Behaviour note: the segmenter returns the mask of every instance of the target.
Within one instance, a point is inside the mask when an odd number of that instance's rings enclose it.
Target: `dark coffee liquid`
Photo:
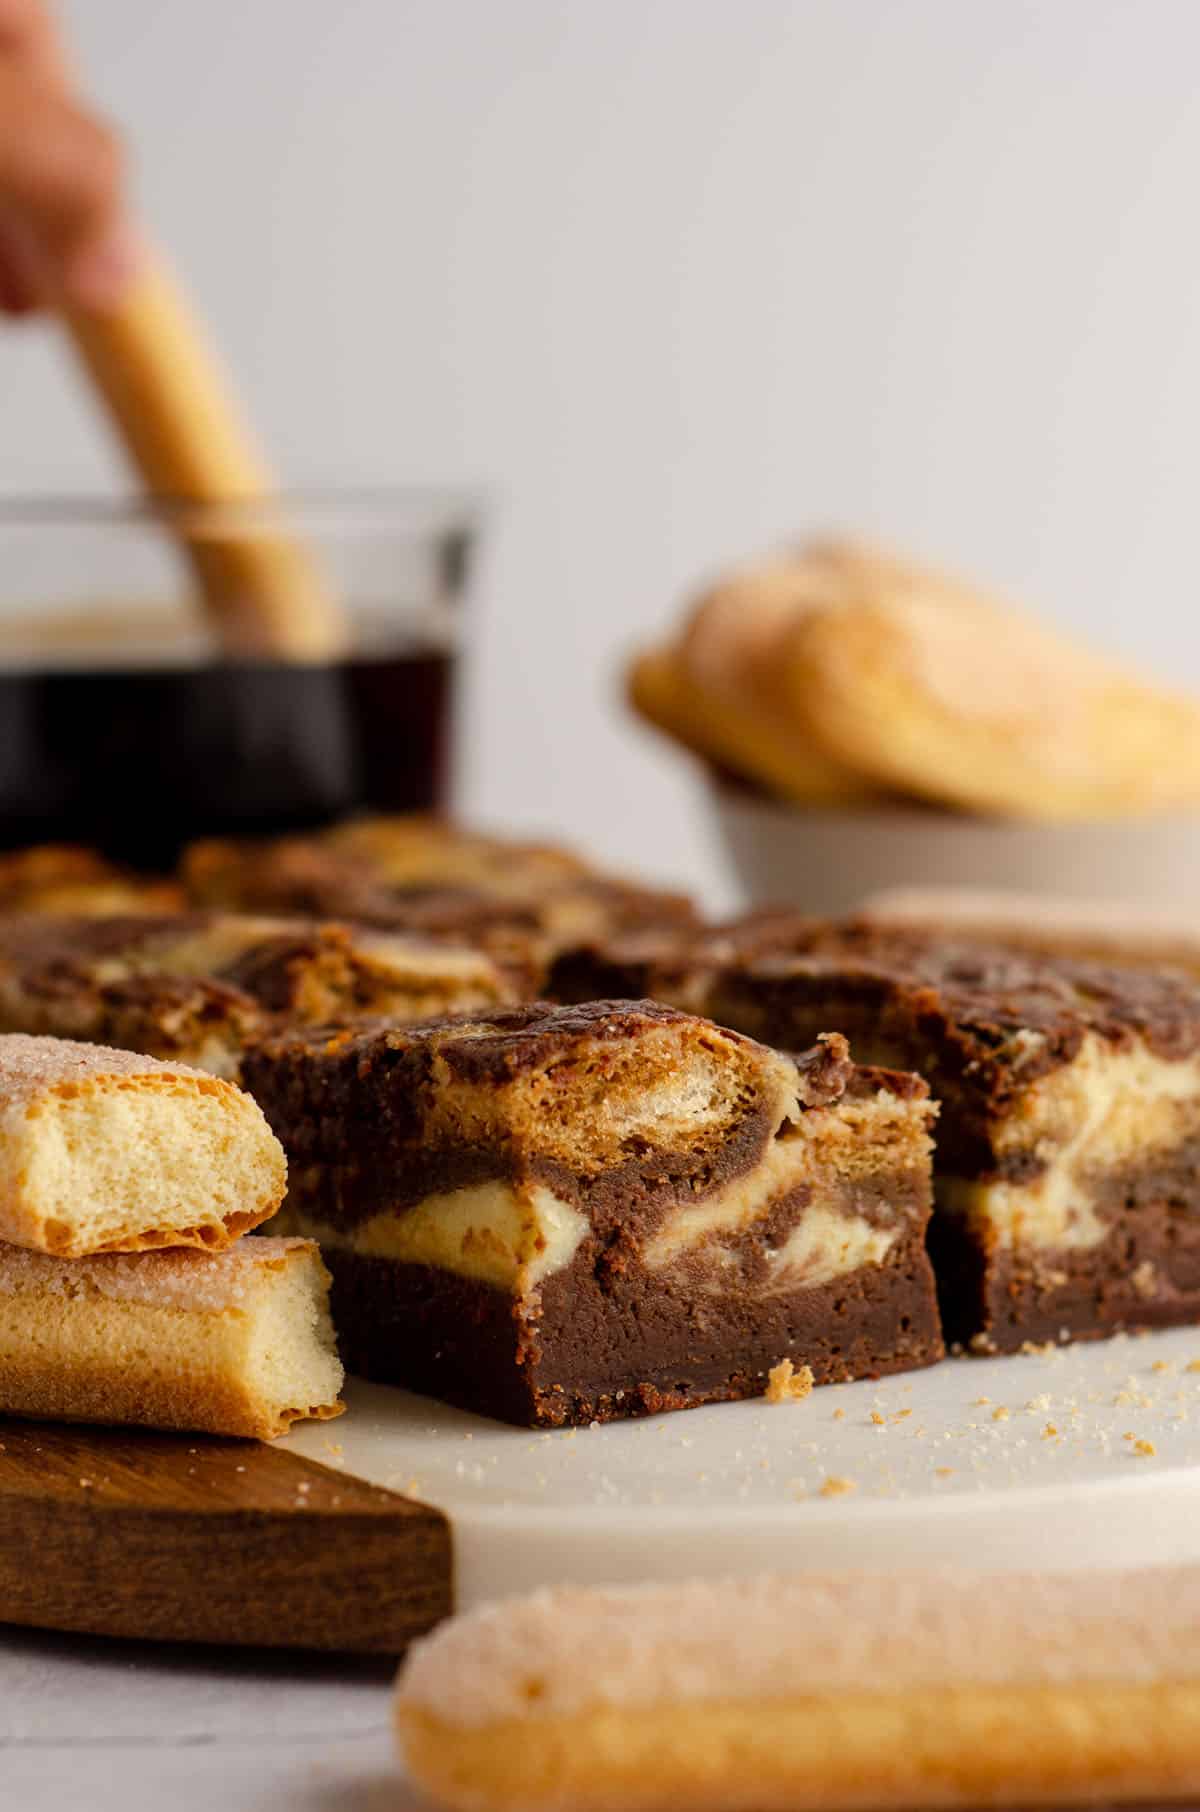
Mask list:
[[[392,811],[423,810],[444,803],[453,659],[440,648],[311,667],[266,663],[179,668],[0,672],[0,845],[10,848],[38,842],[83,842],[140,867],[167,869],[189,839],[207,835],[253,835],[311,828],[362,808]]]

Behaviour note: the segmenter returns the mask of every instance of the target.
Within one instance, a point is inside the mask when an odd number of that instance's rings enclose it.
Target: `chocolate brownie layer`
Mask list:
[[[928,1233],[947,1339],[993,1351],[1012,1351],[1029,1341],[1039,1343],[1067,1338],[1099,1338],[1122,1329],[1186,1324],[1200,1320],[1200,1216],[1195,1207],[1200,1164],[1200,1144],[1194,1140],[1167,1157],[1110,1176],[1095,1185],[1092,1201],[1107,1230],[1098,1244],[1083,1248],[1035,1249],[989,1244],[966,1215],[945,1211],[935,1214]]]
[[[535,1003],[478,1020],[271,1037],[248,1056],[246,1080],[289,1150],[288,1224],[321,1240],[338,1283],[347,1349],[370,1374],[518,1420],[547,1422],[638,1413],[760,1390],[768,1367],[789,1355],[828,1379],[929,1363],[942,1350],[924,1240],[929,1204],[928,1091],[918,1078],[857,1070],[836,1035],[795,1061],[658,1003],[598,1002],[557,1008]]]
[[[714,1017],[774,1044],[804,1043],[815,1023],[840,1025],[865,1057],[920,1069],[941,1103],[935,1171],[938,1209],[930,1245],[939,1273],[943,1316],[953,1338],[985,1337],[1010,1346],[1054,1332],[1105,1332],[1112,1327],[1200,1319],[1200,1299],[1178,1254],[1191,1248],[1193,1222],[1200,1225],[1200,986],[1177,973],[1128,970],[933,943],[914,934],[844,931],[842,951],[733,968],[710,984],[704,1004]]]
[[[526,1315],[509,1294],[471,1278],[327,1246],[323,1254],[333,1277],[333,1313],[343,1359],[351,1373],[379,1382],[400,1385],[521,1426],[583,1424],[762,1395],[769,1371],[784,1354],[800,1355],[819,1384],[884,1375],[927,1365],[941,1354],[940,1336],[923,1245],[919,1238],[882,1266],[863,1267],[838,1283],[817,1284],[766,1304],[728,1294],[714,1304],[667,1295],[629,1279],[614,1291],[582,1259],[545,1287],[540,1316]]]

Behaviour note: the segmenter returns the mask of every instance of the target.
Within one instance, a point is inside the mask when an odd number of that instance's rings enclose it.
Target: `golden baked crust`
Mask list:
[[[758,1701],[636,1712],[599,1711],[553,1722],[535,1734],[520,1720],[469,1732],[418,1711],[401,1715],[401,1736],[408,1773],[439,1805],[477,1812],[693,1812],[911,1812],[912,1808],[1048,1807],[1192,1802],[1200,1784],[1200,1682],[1159,1686],[1082,1687],[956,1691],[952,1688],[895,1695]]]

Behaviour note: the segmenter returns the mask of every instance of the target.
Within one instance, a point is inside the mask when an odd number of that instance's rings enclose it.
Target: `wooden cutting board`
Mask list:
[[[0,1622],[115,1636],[396,1655],[453,1609],[450,1525],[440,1512],[296,1455],[250,1442],[0,1420]]]

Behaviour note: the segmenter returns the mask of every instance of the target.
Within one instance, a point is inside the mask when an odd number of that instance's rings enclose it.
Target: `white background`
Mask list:
[[[1200,163],[1200,7],[1188,0],[500,0],[72,0],[62,8],[93,89],[130,136],[144,210],[208,313],[259,425],[289,479],[483,482],[497,498],[481,582],[463,776],[463,802],[478,814],[575,836],[606,854],[692,880],[712,871],[701,792],[687,764],[628,724],[615,700],[618,660],[713,565],[826,523],[858,528],[972,571],[1163,671],[1200,678],[1195,612],[1200,282],[1196,195]],[[0,336],[0,485],[16,488],[115,485],[120,471],[52,333],[40,328]]]

